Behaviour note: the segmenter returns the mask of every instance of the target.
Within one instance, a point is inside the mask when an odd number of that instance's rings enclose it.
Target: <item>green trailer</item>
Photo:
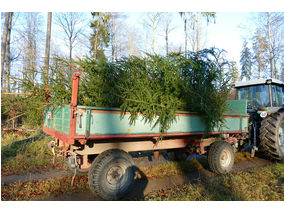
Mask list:
[[[198,113],[181,111],[176,113],[176,119],[166,133],[161,134],[161,129],[159,125],[153,126],[154,123],[145,123],[141,114],[139,114],[137,120],[131,126],[129,122],[130,113],[127,112],[122,115],[121,110],[117,108],[107,108],[88,106],[81,106],[77,105],[77,100],[79,85],[79,78],[80,74],[75,74],[73,78],[72,99],[70,105],[53,107],[46,107],[44,111],[44,120],[43,131],[54,137],[54,145],[62,148],[63,154],[69,167],[76,173],[88,173],[89,183],[91,191],[103,199],[110,200],[114,200],[119,199],[129,192],[134,181],[135,173],[135,168],[133,160],[129,153],[144,151],[153,151],[157,159],[160,150],[183,149],[190,153],[196,153],[202,155],[207,155],[210,168],[217,173],[226,173],[230,171],[234,163],[234,154],[239,144],[247,137],[248,129],[249,117],[246,110],[247,104],[246,100],[236,100],[227,102],[228,107],[224,116],[225,120],[223,127],[220,129],[215,128],[208,139],[203,139],[203,137],[206,125]]]

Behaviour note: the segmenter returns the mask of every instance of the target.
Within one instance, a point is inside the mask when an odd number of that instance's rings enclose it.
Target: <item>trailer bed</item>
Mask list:
[[[70,136],[70,129],[72,128],[70,120],[71,118],[70,107],[68,106],[56,107],[45,107],[43,131],[67,143],[71,136],[75,141],[76,139],[95,140],[103,139],[126,138],[136,138],[159,137],[161,131],[160,124],[153,127],[155,120],[151,123],[145,123],[142,114],[139,114],[137,119],[134,124],[130,125],[129,122],[130,113],[128,111],[121,117],[121,110],[117,108],[106,108],[98,107],[78,106],[75,115],[76,119],[75,130],[75,135]],[[228,101],[228,109],[225,114],[225,121],[224,126],[220,129],[215,128],[211,134],[228,133],[244,133],[248,132],[248,116],[246,112],[246,101]],[[163,136],[174,136],[199,135],[204,133],[206,126],[201,117],[201,116],[193,112],[177,112],[175,121],[171,125],[171,126]]]

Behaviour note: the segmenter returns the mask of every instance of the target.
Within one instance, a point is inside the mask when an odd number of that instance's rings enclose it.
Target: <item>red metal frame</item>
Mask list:
[[[75,72],[79,72],[72,76],[72,94],[70,106],[70,121],[69,136],[70,136],[68,141],[70,145],[71,144],[74,144],[75,142],[74,136],[76,135],[76,117],[75,113],[77,110],[78,96],[79,88],[79,84],[80,76],[82,72],[78,70],[71,64],[70,65],[74,70]]]
[[[70,65],[74,70],[76,72],[80,72],[75,74],[72,77],[72,94],[70,106],[70,117],[69,136],[68,134],[64,134],[58,131],[51,129],[47,127],[43,126],[43,131],[48,134],[53,136],[57,139],[61,140],[63,143],[65,148],[65,143],[73,144],[75,143],[76,127],[76,117],[75,113],[77,109],[78,94],[79,88],[79,82],[80,76],[82,73],[82,72],[78,70],[71,64]],[[50,93],[48,89],[48,87],[46,92],[47,100],[48,102]]]
[[[116,139],[135,138],[151,138],[158,137],[161,135],[158,133],[156,134],[128,134],[110,135],[91,135],[87,138],[90,139],[94,140],[111,139]],[[189,132],[185,133],[170,133],[162,134],[163,137],[167,137],[192,136],[198,136],[202,137],[204,133],[205,132]],[[235,134],[248,133],[248,131],[241,131],[243,132],[237,131],[233,131],[231,132],[225,132],[225,134]],[[78,135],[74,136],[74,139],[86,139],[85,136],[86,135]],[[222,134],[224,132],[213,132],[209,134],[213,134],[212,135]]]

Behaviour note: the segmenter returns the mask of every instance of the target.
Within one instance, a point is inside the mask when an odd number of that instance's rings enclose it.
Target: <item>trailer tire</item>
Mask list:
[[[96,195],[104,200],[118,200],[125,196],[131,188],[134,182],[135,172],[133,159],[129,154],[124,151],[117,149],[111,149],[113,150],[108,150],[100,154],[93,162],[91,166],[88,174],[88,178],[89,186],[92,192]]]
[[[284,112],[278,112],[273,114],[272,114],[264,119],[262,120],[260,130],[260,144],[262,147],[264,152],[267,156],[268,157],[274,160],[280,160],[278,161],[284,160]]]
[[[234,164],[234,159],[235,155],[233,147],[228,143],[223,141],[217,141],[212,144],[209,150],[208,158],[208,162],[210,169],[214,172],[218,174],[225,174],[230,172]]]

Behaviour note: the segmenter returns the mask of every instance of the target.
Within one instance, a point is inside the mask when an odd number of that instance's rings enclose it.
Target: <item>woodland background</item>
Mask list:
[[[218,79],[222,78],[226,87],[226,94],[233,83],[237,81],[271,77],[284,81],[284,38],[284,13],[269,12],[259,13],[254,13],[250,21],[255,24],[255,31],[248,30],[248,36],[244,40],[239,62],[226,60],[226,55],[223,50],[211,49],[203,50],[206,46],[205,35],[207,26],[218,22],[218,13],[212,12],[184,12],[178,13],[181,23],[173,22],[173,13],[158,12],[154,13],[144,13],[140,21],[133,26],[128,25],[126,20],[130,13],[94,12],[90,13],[72,12],[55,13],[17,12],[2,12],[1,17],[1,124],[5,126],[30,126],[41,125],[43,108],[46,104],[45,93],[47,87],[54,91],[53,99],[55,104],[67,104],[70,99],[71,76],[73,75],[73,70],[69,65],[70,63],[79,68],[84,68],[85,74],[82,85],[81,103],[91,105],[114,105],[121,106],[121,102],[110,103],[109,93],[104,92],[115,82],[110,82],[104,90],[101,86],[112,80],[117,73],[113,70],[125,71],[127,66],[137,67],[137,64],[147,61],[157,65],[157,59],[163,62],[157,72],[168,66],[165,62],[172,63],[172,59],[178,56],[180,60],[190,59],[198,65],[196,69],[190,65],[190,70],[201,71],[201,65],[198,54],[205,54],[207,70],[212,70],[208,65],[216,64],[215,74],[210,82],[214,82]],[[173,40],[172,34],[180,23],[184,27],[184,39],[177,44]],[[160,99],[152,100],[150,95],[146,102],[150,103],[149,108],[143,109],[136,106],[131,109],[146,111],[161,103]],[[163,107],[147,113],[149,119],[156,112],[162,112]],[[224,91],[220,85],[212,83],[216,86],[212,89],[220,92]],[[179,85],[172,83],[165,86],[175,90]],[[175,104],[171,106],[171,111],[184,108]],[[145,92],[153,90],[153,84],[145,88]],[[162,92],[160,96],[172,98],[164,101],[174,100],[174,97],[167,96]],[[229,65],[225,68],[216,68],[223,63]],[[199,84],[203,85],[209,79],[205,77]],[[130,95],[135,86],[124,93]],[[167,72],[168,76],[175,80],[171,72]],[[196,79],[206,75],[200,72]],[[141,101],[145,93],[136,98]],[[208,54],[214,55],[215,59],[211,60]],[[131,108],[129,103],[125,108]],[[162,78],[165,79],[164,72]],[[140,84],[136,84],[137,89]],[[84,91],[89,93],[84,95]]]

